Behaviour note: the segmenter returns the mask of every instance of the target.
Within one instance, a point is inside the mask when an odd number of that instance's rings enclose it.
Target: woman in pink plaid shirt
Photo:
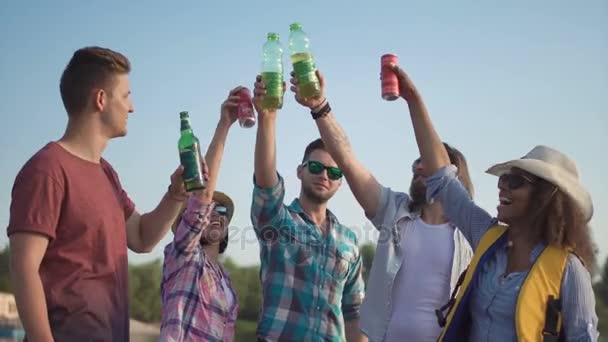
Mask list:
[[[195,192],[189,195],[182,191],[168,191],[176,201],[187,201],[182,215],[173,227],[174,240],[166,246],[164,253],[163,277],[161,287],[162,319],[160,341],[232,341],[238,312],[238,298],[231,284],[229,276],[217,260],[219,254],[224,252],[228,243],[228,227],[234,211],[233,201],[225,194],[214,190],[228,130],[236,120],[236,113],[239,101],[237,94],[243,87],[237,87],[231,91],[221,107],[221,117],[205,157],[209,170],[209,180],[205,190]]]

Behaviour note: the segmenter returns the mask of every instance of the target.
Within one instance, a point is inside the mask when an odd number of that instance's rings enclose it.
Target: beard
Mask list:
[[[219,222],[214,222],[212,221],[202,235],[201,233],[200,241],[203,245],[211,243],[218,243],[222,241],[227,233],[227,229],[226,229],[225,225]]]
[[[310,200],[315,203],[319,204],[323,204],[328,202],[329,200],[333,195],[333,193],[324,193],[322,194],[317,192],[313,189],[312,185],[309,185],[303,184],[302,191],[303,189],[303,194]]]
[[[411,182],[410,187],[409,193],[410,197],[410,202],[409,206],[411,211],[417,211],[421,209],[427,202],[426,198],[426,194],[427,188],[424,179],[421,177],[414,176]]]

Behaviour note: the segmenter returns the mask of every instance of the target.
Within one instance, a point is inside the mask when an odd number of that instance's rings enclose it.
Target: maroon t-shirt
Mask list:
[[[20,232],[42,234],[50,239],[39,270],[46,297],[49,321],[55,341],[129,341],[128,285],[128,270],[126,228],[126,221],[134,210],[134,205],[121,186],[118,176],[109,163],[102,159],[99,164],[87,161],[75,156],[56,143],[52,141],[39,151],[26,163],[17,176],[13,187],[8,235]]]

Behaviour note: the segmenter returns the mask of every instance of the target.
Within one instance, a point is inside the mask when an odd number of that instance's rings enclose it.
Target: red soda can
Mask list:
[[[240,126],[244,128],[250,128],[254,126],[256,121],[252,101],[251,94],[248,88],[242,88],[238,93],[240,98],[237,115]]]
[[[389,101],[393,101],[399,98],[399,85],[397,76],[390,67],[391,64],[398,64],[398,59],[396,55],[392,54],[386,54],[381,57],[381,75],[382,97],[385,100]]]

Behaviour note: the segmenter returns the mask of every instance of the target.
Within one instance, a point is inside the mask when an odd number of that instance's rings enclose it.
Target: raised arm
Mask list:
[[[362,207],[368,217],[375,217],[379,202],[380,192],[380,185],[373,175],[357,160],[347,136],[330,109],[327,114],[316,119],[315,121],[319,130],[321,137],[325,144],[328,151],[338,166],[342,171],[354,196]],[[291,85],[291,91],[295,93],[296,101],[314,112],[318,112],[328,104],[324,91],[325,85],[325,81],[321,72],[317,70],[317,75],[319,79],[321,87],[321,97],[317,98],[304,98],[300,96],[298,92],[297,81],[292,71]]]
[[[427,196],[429,200],[438,200],[442,203],[444,212],[451,222],[457,225],[474,249],[486,230],[497,222],[483,209],[475,204],[466,190],[457,177],[455,167],[450,164],[450,159],[444,146],[433,126],[430,116],[419,92],[410,78],[398,65],[391,68],[397,75],[399,82],[400,96],[404,98],[407,102],[418,146],[423,161],[427,187]]]
[[[426,178],[425,182],[427,187],[427,200],[436,200],[442,203],[444,213],[449,220],[459,228],[474,250],[476,248],[485,232],[498,222],[489,213],[482,208],[476,205],[469,195],[467,191],[457,177],[456,172],[456,167],[453,165],[448,165],[438,171],[434,174]]]
[[[400,94],[407,102],[417,142],[421,157],[424,163],[427,176],[450,164],[449,156],[432,123],[430,116],[418,90],[407,74],[400,68],[396,65],[392,65],[392,69],[398,77]]]
[[[149,252],[164,236],[178,215],[186,197],[181,175],[184,171],[180,166],[171,177],[171,184],[168,191],[154,210],[148,213],[141,215],[135,211],[129,218],[127,222],[127,231],[129,248],[137,252]],[[201,201],[206,204],[210,203],[217,183],[218,174],[229,129],[236,121],[239,98],[237,94],[243,87],[239,86],[231,90],[221,107],[221,116],[203,162],[204,176],[208,179],[207,188],[202,192]]]
[[[209,177],[206,188],[203,192],[203,202],[210,203],[217,185],[219,175],[219,171],[223,155],[228,132],[231,126],[236,122],[239,100],[238,92],[244,88],[239,86],[230,91],[226,100],[222,103],[221,110],[221,116],[216,128],[214,135],[210,143],[205,156],[205,160],[207,164]]]
[[[199,242],[203,230],[206,229],[209,223],[209,215],[213,206],[211,205],[213,194],[216,188],[219,176],[219,170],[229,129],[236,122],[239,99],[238,93],[243,87],[239,86],[231,90],[221,107],[221,115],[213,137],[210,143],[205,156],[206,166],[208,169],[208,180],[206,189],[194,192],[193,196],[189,200],[185,211],[176,230],[174,238],[175,249],[182,254],[187,254],[191,252]]]
[[[262,99],[266,92],[266,88],[262,80],[260,75],[257,75],[254,91],[254,105],[258,115],[258,123],[255,148],[254,169],[256,185],[266,189],[274,187],[278,182],[278,177],[276,171],[276,132],[275,134],[277,110],[266,110],[262,108]]]
[[[183,212],[176,228],[173,240],[173,248],[177,253],[175,256],[180,258],[187,257],[193,252],[200,243],[200,238],[203,231],[208,228],[210,221],[210,214],[214,206],[212,203],[205,203],[204,194],[201,190],[192,195],[188,200],[185,211]]]

